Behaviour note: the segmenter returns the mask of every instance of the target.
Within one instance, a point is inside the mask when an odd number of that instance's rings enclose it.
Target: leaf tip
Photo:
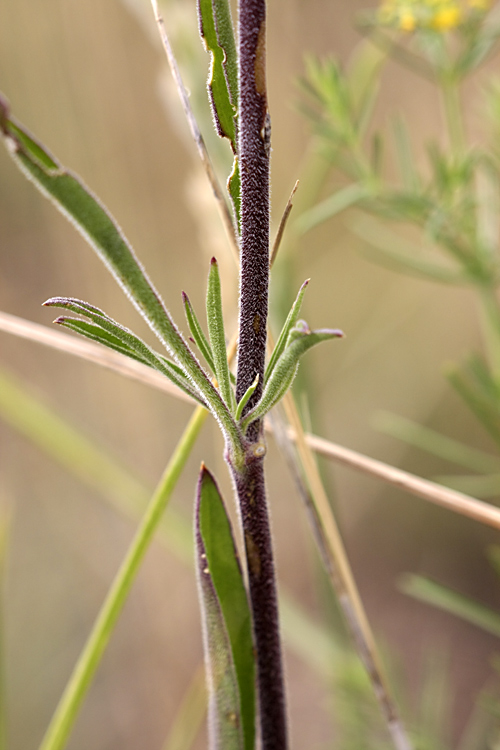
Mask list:
[[[333,338],[345,338],[345,335],[343,331],[339,329],[318,329],[314,331],[314,333],[328,335],[332,337]]]
[[[8,101],[4,95],[0,93],[0,128],[5,135],[9,135],[7,124],[9,119],[10,110],[10,106]]]
[[[218,265],[217,260],[214,256],[211,259],[211,266],[216,266]]]

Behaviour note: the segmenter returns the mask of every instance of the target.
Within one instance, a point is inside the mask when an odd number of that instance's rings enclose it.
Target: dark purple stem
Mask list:
[[[288,746],[286,709],[281,644],[280,640],[277,595],[269,516],[267,507],[264,476],[263,457],[251,457],[243,472],[233,472],[242,518],[253,624],[257,656],[257,671],[260,733],[263,750],[286,750]]]
[[[241,178],[241,264],[239,330],[237,380],[236,396],[239,401],[259,373],[259,385],[246,407],[246,412],[259,400],[262,390],[265,363],[269,273],[269,176],[270,130],[267,102],[265,71],[265,0],[239,0],[239,78],[240,82],[239,135],[239,148],[238,153]],[[254,432],[254,438],[258,433],[258,425]]]
[[[238,155],[241,179],[241,260],[239,332],[236,395],[238,402],[259,374],[259,383],[244,412],[248,411],[260,399],[264,379],[269,276],[269,187],[270,119],[268,113],[265,68],[265,30],[266,0],[239,0],[239,134]],[[254,421],[247,431],[246,459],[243,466],[231,466],[241,511],[256,648],[260,730],[263,750],[286,750],[288,746],[284,682],[278,613],[275,569],[265,486],[263,460],[264,449],[260,421]]]

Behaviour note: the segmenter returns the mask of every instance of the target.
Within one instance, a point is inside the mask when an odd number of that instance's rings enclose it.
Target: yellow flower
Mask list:
[[[451,5],[436,11],[431,21],[432,27],[439,31],[446,31],[456,27],[461,23],[463,16],[461,9],[455,5]]]
[[[491,0],[382,0],[378,12],[378,19],[380,24],[394,27],[406,32],[411,32],[418,29],[433,29],[442,33],[461,26],[474,11],[486,12],[491,5]]]
[[[416,26],[416,19],[414,14],[410,11],[404,11],[399,16],[399,27],[404,31],[410,32],[414,30]]]

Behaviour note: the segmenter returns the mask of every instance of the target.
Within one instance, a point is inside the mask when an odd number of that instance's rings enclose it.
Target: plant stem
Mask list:
[[[285,750],[288,746],[285,696],[275,574],[270,525],[265,490],[263,458],[259,457],[249,461],[242,472],[233,472],[240,508],[243,528],[254,633],[256,648],[260,727],[262,750]]]
[[[269,274],[269,177],[270,129],[267,102],[265,74],[265,0],[239,0],[239,55],[240,101],[239,124],[239,155],[241,178],[241,249],[239,335],[236,398],[238,403],[259,373],[259,383],[244,412],[248,412],[260,399],[264,377]],[[254,425],[253,438],[258,436],[259,425]]]
[[[100,611],[87,641],[75,667],[50,724],[40,746],[40,750],[63,750],[93,677],[131,588],[169,499],[208,413],[201,405],[194,412],[180,439],[146,511],[125,558],[114,580]]]
[[[268,114],[265,69],[266,0],[239,0],[239,132],[238,155],[241,179],[240,301],[236,401],[240,400],[259,374],[259,383],[242,414],[248,412],[260,399],[264,377],[267,329],[269,271],[269,187],[270,119]],[[257,659],[257,672],[262,750],[284,750],[288,747],[284,684],[278,614],[275,569],[265,487],[263,460],[262,423],[257,419],[248,427],[246,453],[244,465],[235,466],[229,457],[241,512]]]
[[[478,288],[478,294],[481,307],[483,331],[483,335],[488,356],[490,370],[497,384],[500,384],[500,311],[494,283],[489,284],[485,283]]]
[[[440,87],[442,98],[445,119],[450,145],[450,149],[454,157],[458,160],[462,158],[465,152],[466,144],[460,100],[460,94],[458,82],[455,76],[448,75],[440,79]]]

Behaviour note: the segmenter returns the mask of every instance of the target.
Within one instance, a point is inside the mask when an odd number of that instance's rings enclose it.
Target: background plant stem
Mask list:
[[[40,750],[62,750],[65,744],[118,618],[121,612],[146,552],[152,539],[169,499],[208,413],[201,405],[193,413],[169,462],[147,509],[126,556],[114,580],[64,692],[50,724],[40,746]]]

